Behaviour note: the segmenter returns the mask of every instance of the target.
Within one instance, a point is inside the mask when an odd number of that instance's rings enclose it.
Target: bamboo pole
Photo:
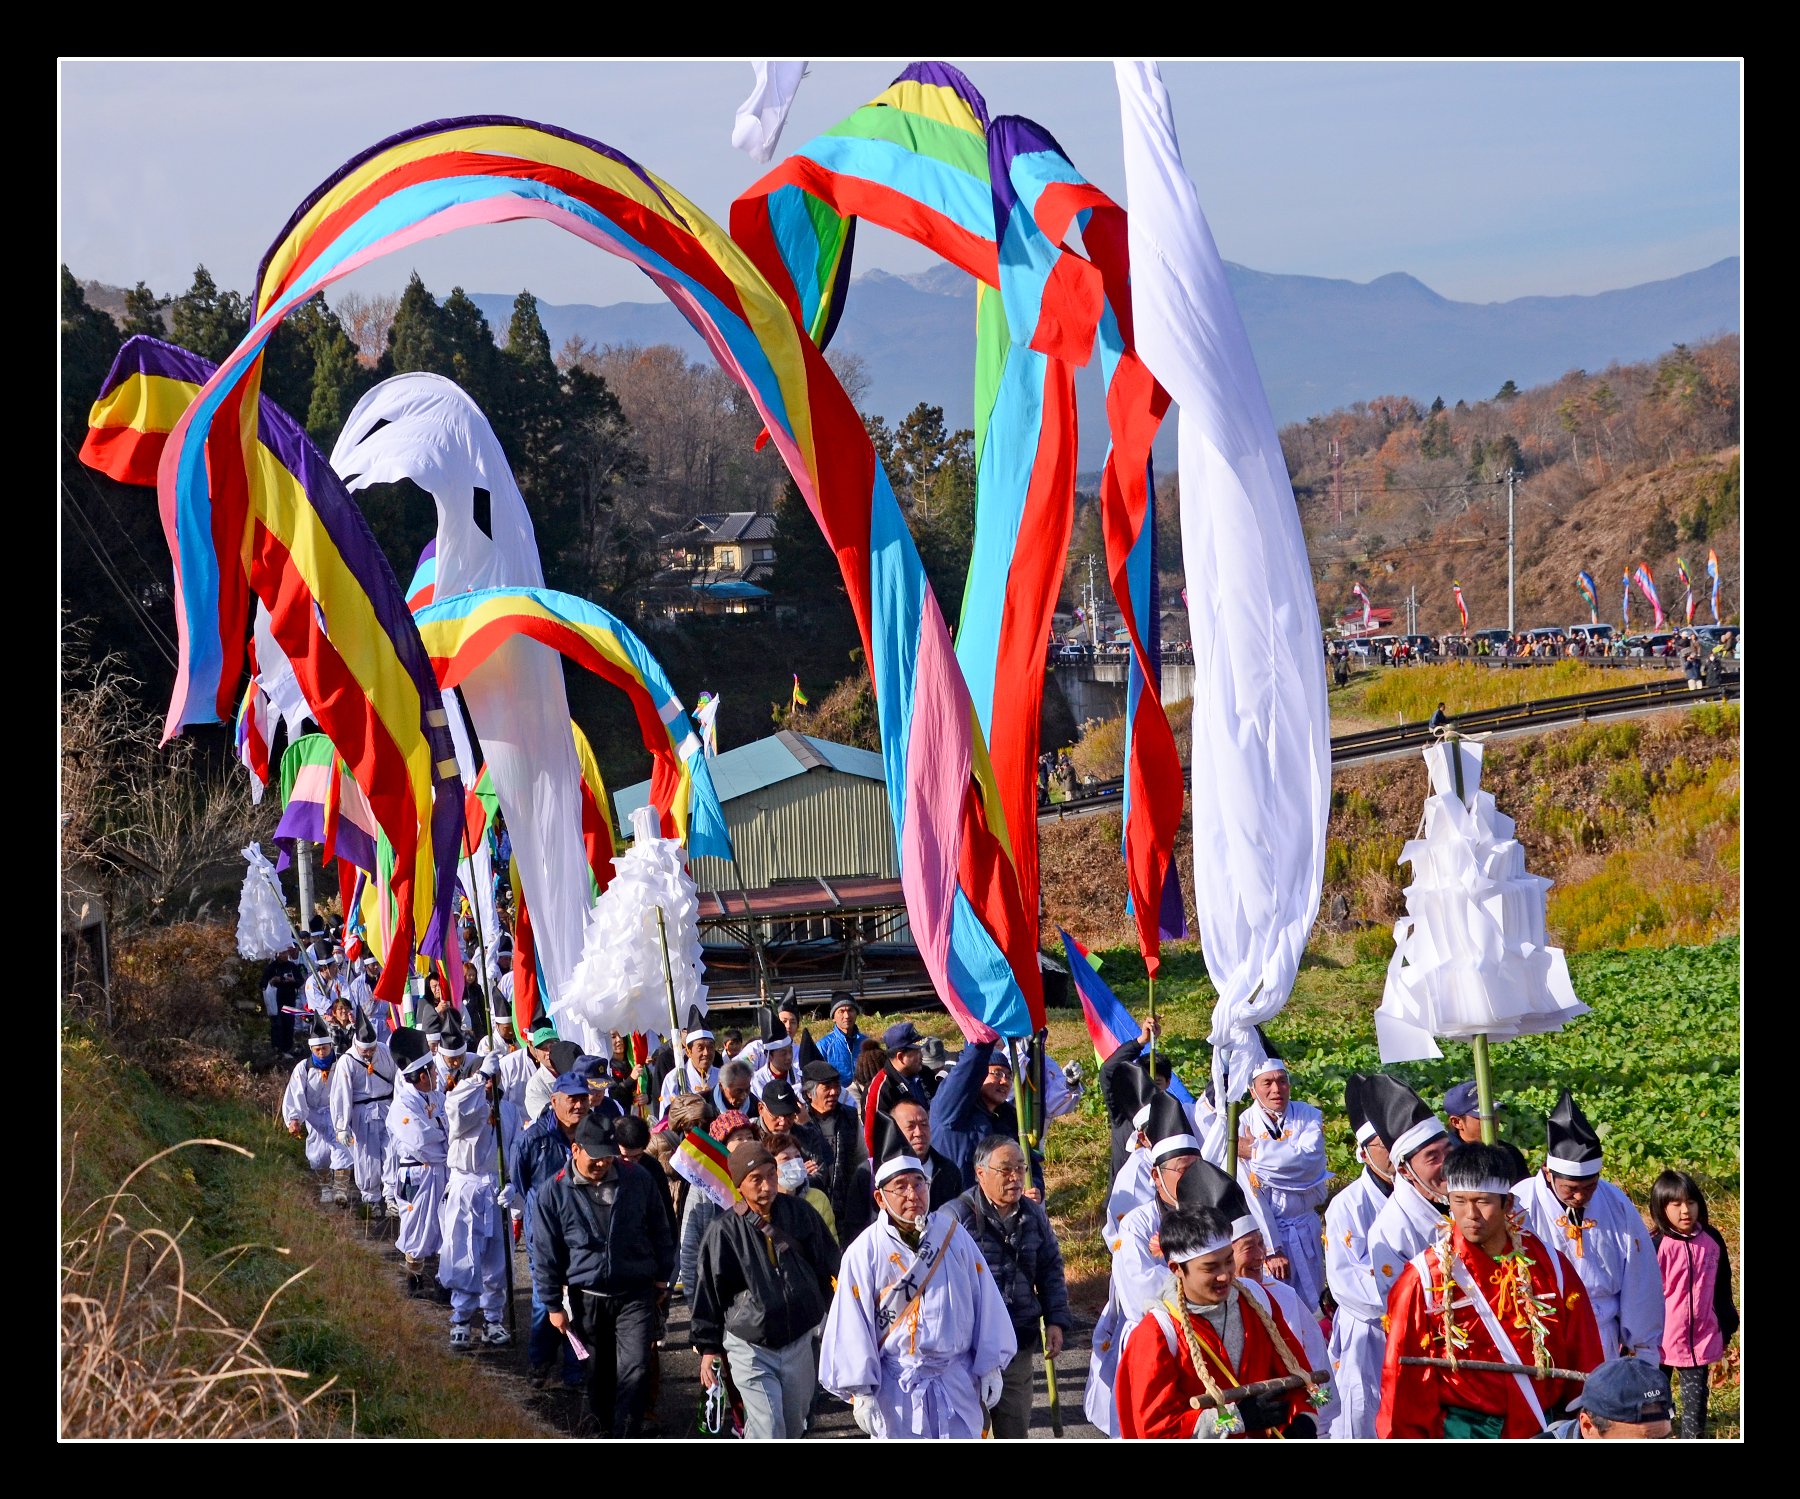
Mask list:
[[[1217,1397],[1206,1395],[1189,1397],[1190,1409],[1202,1410],[1214,1408],[1218,1404],[1231,1404],[1265,1395],[1283,1393],[1311,1385],[1325,1385],[1331,1377],[1328,1370],[1313,1370],[1304,1375],[1294,1374],[1221,1390]],[[1417,1362],[1403,1359],[1402,1362]]]
[[[1471,1371],[1512,1375],[1547,1381],[1564,1380],[1582,1382],[1590,1378],[1589,1373],[1567,1369],[1494,1361],[1416,1356],[1402,1356],[1399,1360],[1400,1365],[1450,1370],[1466,1369]]]
[[[1026,1107],[1017,1041],[1008,1038],[1006,1043],[1013,1087],[1016,1129],[1025,1171],[1024,1188],[1031,1186],[1031,1151],[1027,1142]],[[1060,1438],[1063,1434],[1055,1364],[1049,1350],[1046,1321],[1041,1313],[1038,1320],[1041,1350],[1046,1372],[1047,1390],[1053,1437]]]
[[[659,937],[665,975],[666,994],[671,1024],[670,1036],[677,1044],[676,1064],[678,1068],[685,1067],[685,1035],[680,1024],[677,1012],[671,962],[668,948],[664,913],[660,905],[656,907]]]
[[[1471,1042],[1478,1099],[1482,1142],[1488,1145],[1497,1144],[1497,1130],[1494,1118],[1491,1067],[1488,1036],[1483,1032],[1473,1037]],[[1462,736],[1451,730],[1444,733],[1444,742],[1448,747],[1457,799],[1466,806],[1459,744]]]

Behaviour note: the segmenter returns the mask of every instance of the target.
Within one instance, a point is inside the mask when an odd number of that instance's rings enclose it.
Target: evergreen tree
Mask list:
[[[196,267],[193,283],[185,294],[174,299],[170,308],[171,341],[214,362],[221,362],[234,350],[250,326],[250,308],[244,298],[234,291],[220,292],[203,264]]]
[[[420,371],[449,374],[449,359],[445,346],[442,311],[415,271],[402,294],[387,334],[388,363],[393,374]]]
[[[536,298],[523,290],[515,300],[506,343],[497,362],[492,418],[498,434],[518,465],[521,489],[528,499],[551,496],[560,488],[560,467],[568,417],[567,397],[551,353],[548,336],[539,317]],[[584,392],[591,401],[599,399],[595,392]],[[601,380],[600,390],[612,398]]]
[[[847,599],[838,562],[796,484],[790,479],[781,486],[774,507],[776,534],[774,543],[775,559],[768,585],[770,592],[782,601],[805,607],[826,598]]]
[[[455,287],[442,306],[440,327],[450,367],[436,371],[455,381],[484,412],[491,411],[499,381],[500,352],[485,316],[461,287]],[[497,432],[506,446],[507,433],[497,427]]]
[[[326,309],[313,331],[310,342],[313,359],[312,389],[306,413],[306,429],[324,451],[329,451],[355,403],[374,383],[374,374],[359,362],[356,346],[333,311]]]
[[[110,315],[89,305],[78,281],[65,265],[61,269],[60,337],[62,388],[62,427],[64,440],[78,449],[86,433],[88,416],[121,342],[120,334]]]
[[[169,305],[169,298],[158,298],[141,279],[133,289],[125,293],[125,320],[119,331],[125,339],[141,334],[165,340],[168,336],[161,309]]]

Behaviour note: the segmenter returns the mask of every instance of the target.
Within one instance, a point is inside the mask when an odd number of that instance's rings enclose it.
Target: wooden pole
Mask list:
[[[1482,1140],[1487,1145],[1497,1144],[1497,1129],[1493,1114],[1493,1096],[1488,1036],[1484,1032],[1471,1038]],[[1456,797],[1466,808],[1466,803],[1459,745],[1462,737],[1453,730],[1445,732],[1444,741],[1449,751]]]
[[[664,913],[659,904],[657,908],[657,919],[665,976],[666,993],[671,1023],[670,1035],[677,1043],[676,1065],[679,1069],[685,1065],[685,1040],[677,1012],[671,962],[668,948]]]
[[[1331,1377],[1328,1370],[1313,1370],[1304,1375],[1294,1374],[1221,1390],[1217,1397],[1206,1395],[1190,1397],[1189,1408],[1199,1410],[1210,1409],[1221,1403],[1230,1404],[1264,1395],[1283,1393],[1311,1385],[1325,1385]],[[1403,1359],[1402,1362],[1416,1362]]]
[[[1450,1370],[1465,1369],[1477,1372],[1498,1373],[1548,1381],[1552,1380],[1585,1381],[1590,1375],[1585,1372],[1560,1368],[1481,1360],[1463,1359],[1452,1360],[1438,1357],[1402,1356],[1399,1360],[1400,1365]]]
[[[1147,1056],[1150,1075],[1153,1082],[1155,1075],[1156,1024],[1155,974],[1149,974],[1147,978],[1148,990],[1148,1020],[1149,1040]]]
[[[1031,1184],[1031,1151],[1027,1142],[1026,1107],[1017,1041],[1008,1038],[1006,1043],[1013,1087],[1016,1129],[1026,1174],[1024,1185],[1027,1190]],[[1059,1438],[1063,1435],[1056,1368],[1048,1346],[1047,1325],[1041,1313],[1039,1319],[1040,1344],[1046,1373],[1047,1391],[1053,1436]]]

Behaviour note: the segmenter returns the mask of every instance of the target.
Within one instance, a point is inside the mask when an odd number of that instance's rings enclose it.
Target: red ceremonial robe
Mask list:
[[[1577,1396],[1582,1386],[1574,1381],[1532,1379],[1508,1374],[1400,1365],[1401,1356],[1447,1357],[1442,1311],[1444,1291],[1436,1240],[1405,1266],[1390,1295],[1387,1314],[1388,1335],[1376,1432],[1380,1438],[1442,1438],[1446,1407],[1503,1416],[1505,1439],[1534,1437],[1544,1428],[1550,1408]],[[1496,1259],[1469,1244],[1452,1227],[1452,1246],[1461,1269],[1450,1289],[1452,1318],[1468,1339],[1456,1352],[1459,1359],[1531,1364],[1532,1348],[1530,1325],[1514,1303],[1513,1290]],[[1603,1355],[1594,1312],[1577,1273],[1565,1255],[1547,1249],[1534,1235],[1520,1230],[1520,1250],[1531,1259],[1530,1276],[1535,1295],[1549,1305],[1544,1317],[1550,1361],[1554,1367],[1587,1372],[1601,1364]],[[1479,1292],[1511,1347],[1498,1342],[1469,1294]]]
[[[1186,1340],[1175,1334],[1173,1320],[1166,1329],[1160,1317],[1149,1313],[1131,1333],[1119,1364],[1115,1385],[1122,1438],[1192,1438],[1200,1421],[1215,1421],[1214,1411],[1195,1409],[1191,1401],[1208,1393],[1192,1364]],[[1171,1298],[1193,1329],[1209,1360],[1213,1380],[1222,1390],[1286,1376],[1289,1370],[1252,1306],[1241,1306],[1245,1347],[1234,1369],[1221,1340],[1204,1317],[1187,1312],[1180,1302]],[[1302,1342],[1261,1288],[1240,1279],[1234,1283],[1246,1303],[1254,1296],[1270,1313],[1272,1321],[1291,1349],[1296,1367],[1308,1367]],[[1287,1421],[1309,1409],[1308,1392],[1303,1387],[1286,1395]],[[1169,1302],[1161,1310],[1172,1319]],[[1253,1435],[1272,1436],[1272,1430]]]

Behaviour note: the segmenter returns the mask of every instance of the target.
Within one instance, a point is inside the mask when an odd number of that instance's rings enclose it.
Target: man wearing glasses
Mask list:
[[[1061,1253],[1043,1206],[1024,1196],[1025,1160],[1017,1141],[996,1134],[981,1142],[976,1151],[976,1185],[949,1205],[980,1250],[1012,1321],[1018,1350],[1004,1369],[1001,1398],[990,1413],[993,1437],[1024,1439],[1028,1434],[1035,1371],[1046,1351],[1053,1360],[1061,1351],[1071,1321]]]

